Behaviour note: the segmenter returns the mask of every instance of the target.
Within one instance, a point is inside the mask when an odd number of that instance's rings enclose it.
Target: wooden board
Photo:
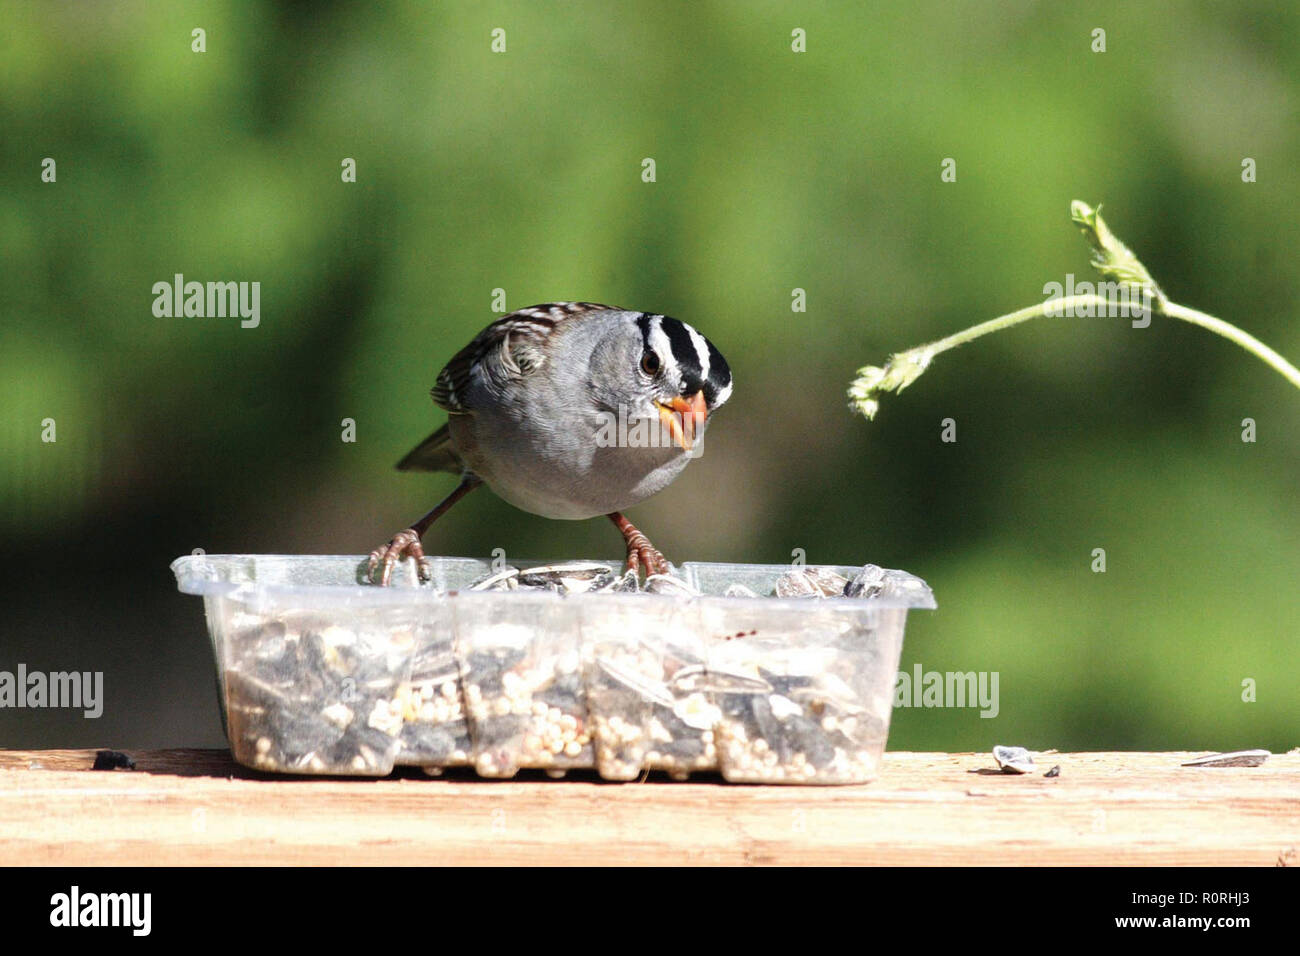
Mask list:
[[[80,865],[229,864],[1027,864],[1300,864],[1300,752],[1274,756],[1259,768],[1182,768],[1183,753],[1094,753],[1042,755],[1035,776],[1002,776],[987,754],[888,753],[880,780],[864,786],[816,788],[727,785],[718,781],[606,783],[589,774],[555,782],[542,776],[485,782],[468,773],[434,779],[412,770],[382,780],[272,777],[241,769],[222,750],[132,752],[137,769],[91,772],[95,751],[0,751],[0,863]],[[1056,763],[1062,771],[1054,780],[1041,774]]]

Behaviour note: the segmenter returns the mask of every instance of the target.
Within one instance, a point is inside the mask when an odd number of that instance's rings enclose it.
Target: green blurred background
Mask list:
[[[1157,319],[1145,330],[1119,318],[1040,321],[949,353],[870,424],[846,409],[845,389],[859,366],[1041,299],[1045,282],[1091,277],[1086,246],[1067,216],[1071,199],[1104,203],[1107,220],[1177,300],[1235,322],[1299,361],[1300,15],[1291,4],[605,3],[0,3],[0,499],[0,669],[104,670],[105,715],[0,710],[0,746],[218,746],[222,742],[200,601],[177,594],[167,563],[189,551],[363,553],[418,516],[453,485],[451,477],[395,473],[392,463],[443,420],[426,394],[442,364],[490,319],[494,288],[510,306],[579,298],[671,314],[700,327],[729,358],[738,387],[710,431],[707,453],[672,488],[630,514],[673,559],[783,563],[800,547],[811,563],[881,563],[925,576],[941,608],[910,617],[903,668],[1000,672],[1000,716],[988,721],[972,710],[897,710],[890,749],[984,750],[999,742],[1065,749],[1288,749],[1300,743],[1295,641],[1300,620],[1300,394],[1251,356],[1200,330]],[[607,557],[620,549],[608,522],[547,522],[481,493],[454,509],[427,537],[430,553]],[[180,272],[192,280],[261,281],[261,327],[241,330],[237,319],[154,318],[152,284]],[[956,419],[958,442],[940,442],[941,419]],[[42,158],[57,160],[57,183],[40,182]],[[1242,158],[1257,160],[1258,183],[1241,182]],[[341,182],[342,158],[356,158],[358,182]],[[57,420],[57,444],[40,441],[42,419]],[[957,159],[957,182],[940,182],[943,158]],[[357,442],[341,442],[341,419],[356,419]],[[193,28],[206,29],[207,53],[191,52]],[[1258,442],[1241,442],[1244,417],[1257,421]],[[807,53],[791,52],[792,29],[806,30]],[[791,312],[792,289],[806,289],[807,312]],[[1107,573],[1092,573],[1093,548],[1106,549]],[[656,159],[657,182],[641,182],[644,157]],[[1106,29],[1106,53],[1092,52],[1094,28]],[[506,53],[489,48],[496,27],[506,30]],[[1257,681],[1257,701],[1242,702],[1242,681]]]

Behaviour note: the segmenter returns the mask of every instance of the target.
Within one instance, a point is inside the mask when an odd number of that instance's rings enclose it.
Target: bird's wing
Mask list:
[[[449,413],[455,414],[473,411],[464,404],[475,369],[492,378],[500,380],[523,377],[536,371],[544,365],[544,353],[536,346],[562,323],[600,310],[611,310],[609,306],[583,302],[562,302],[534,306],[514,312],[492,323],[451,359],[441,371],[431,392],[434,402]]]

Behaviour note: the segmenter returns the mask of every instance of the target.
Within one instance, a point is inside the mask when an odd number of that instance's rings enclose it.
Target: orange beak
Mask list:
[[[675,397],[668,403],[657,402],[661,423],[669,432],[673,440],[685,451],[691,451],[699,430],[707,416],[707,406],[701,390],[688,398]]]

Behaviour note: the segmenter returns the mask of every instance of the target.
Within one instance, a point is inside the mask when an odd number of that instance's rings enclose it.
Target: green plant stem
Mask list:
[[[914,350],[928,349],[932,355],[937,355],[991,333],[1005,329],[1039,317],[1069,318],[1063,313],[1088,304],[1108,309],[1112,305],[1103,298],[1093,295],[1077,295],[1053,299],[984,322]],[[1049,309],[1061,311],[1061,315],[1049,316]]]
[[[1171,302],[1165,302],[1163,307],[1154,310],[1160,314],[1199,326],[1230,340],[1259,358],[1288,380],[1291,384],[1300,390],[1300,371],[1277,352],[1244,331],[1211,315]]]
[[[1300,390],[1300,370],[1271,348],[1236,326],[1208,314],[1170,301],[1134,254],[1110,232],[1097,210],[1076,199],[1071,205],[1071,217],[1094,248],[1093,265],[1109,280],[1131,289],[1142,289],[1150,300],[1150,313],[1187,322],[1217,334],[1258,357]],[[1076,295],[1056,298],[987,321],[944,338],[891,356],[886,365],[862,367],[849,389],[850,407],[872,420],[877,412],[882,394],[899,393],[924,373],[935,356],[984,336],[1041,317],[1064,317],[1084,310],[1102,318],[1113,311],[1114,303],[1100,295]]]
[[[1039,317],[1068,317],[1068,315],[1049,315],[1049,310],[1064,313],[1089,305],[1102,309],[1109,309],[1114,304],[1101,297],[1093,295],[1077,295],[1054,299],[984,322],[955,334],[910,351],[927,351],[932,357],[981,337]],[[1300,390],[1300,371],[1277,352],[1246,332],[1213,316],[1169,301],[1152,303],[1152,313],[1184,321],[1199,326],[1228,339],[1262,360]]]

